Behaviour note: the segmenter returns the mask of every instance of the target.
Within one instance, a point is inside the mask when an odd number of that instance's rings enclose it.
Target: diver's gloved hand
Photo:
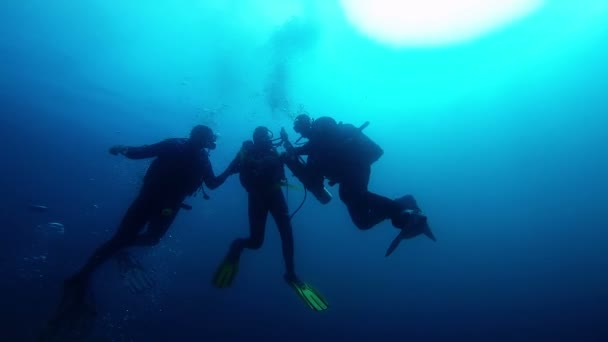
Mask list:
[[[225,172],[226,173],[229,175],[233,175],[237,173],[239,173],[239,169],[241,158],[241,156],[240,155],[233,159],[227,168]]]
[[[123,154],[128,150],[128,147],[124,145],[114,145],[116,146],[112,146],[109,150],[110,154],[114,155]]]
[[[232,162],[229,166],[227,170],[227,174],[229,175],[233,175],[239,173],[238,163]]]

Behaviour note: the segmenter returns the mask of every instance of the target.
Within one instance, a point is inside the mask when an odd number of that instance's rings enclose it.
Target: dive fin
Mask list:
[[[86,286],[74,279],[66,280],[64,287],[64,291],[58,308],[55,314],[47,323],[38,336],[38,341],[50,342],[53,341],[68,341],[85,340],[91,335],[94,328],[97,315],[91,294],[86,294]]]
[[[402,233],[400,232],[393,240],[389,246],[385,254],[385,258],[386,257],[390,256],[399,245],[404,238]]]
[[[232,260],[225,259],[219,266],[214,275],[212,282],[215,287],[220,288],[227,288],[231,286],[233,281],[236,276],[238,272],[238,262],[230,261]]]
[[[122,252],[117,255],[116,258],[118,265],[120,274],[126,287],[134,294],[142,294],[150,291],[156,287],[156,282],[151,272],[150,272],[133,256],[127,252]]]
[[[325,299],[318,291],[308,284],[305,283],[298,280],[288,280],[288,284],[293,288],[296,293],[307,305],[311,309],[318,312],[324,311],[328,309],[329,305]]]
[[[436,237],[435,236],[431,230],[429,225],[427,223],[424,228],[423,233],[425,235],[430,239],[435,242],[437,241]]]
[[[385,254],[385,258],[392,254],[397,247],[398,247],[402,240],[411,239],[419,235],[423,234],[433,241],[435,242],[437,241],[435,236],[431,230],[428,224],[426,217],[420,215],[415,218],[415,222],[408,225],[401,229],[399,233],[394,239],[389,246]]]

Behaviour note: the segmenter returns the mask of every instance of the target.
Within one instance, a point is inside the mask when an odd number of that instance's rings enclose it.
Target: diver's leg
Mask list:
[[[215,287],[222,288],[230,287],[234,280],[238,271],[238,267],[241,255],[245,248],[252,249],[258,249],[263,245],[265,226],[268,213],[268,207],[265,196],[257,196],[249,193],[248,204],[248,209],[250,228],[250,237],[235,239],[231,245],[228,253],[214,274],[212,282]]]
[[[340,185],[340,197],[347,207],[354,224],[360,229],[369,229],[386,219],[392,218],[398,215],[402,210],[401,205],[396,201],[369,191],[368,186],[371,170],[368,165],[363,167],[351,168],[350,172]]]
[[[98,248],[79,271],[67,279],[64,285],[67,290],[73,292],[79,300],[83,300],[87,289],[91,274],[102,264],[118,252],[134,243],[138,234],[144,227],[148,219],[148,208],[149,204],[146,198],[140,195],[131,205],[128,209],[116,232],[113,237]]]
[[[346,206],[352,221],[358,229],[368,229],[372,227],[372,226],[368,224],[367,219],[369,209],[366,206],[364,202],[364,195],[358,191],[347,181],[343,181],[340,185],[339,191],[340,197],[342,201]]]
[[[138,236],[134,244],[136,246],[153,246],[158,244],[174,221],[180,208],[179,204],[174,204],[176,205],[165,206],[154,214],[151,218],[146,231]]]
[[[133,246],[153,246],[158,244],[173,222],[180,208],[181,201],[170,205],[162,205],[162,201],[158,201],[155,205],[150,208],[151,216],[149,220],[147,229],[143,234],[139,234],[134,242]],[[124,283],[133,294],[140,294],[149,291],[156,286],[156,282],[154,278],[153,273],[148,271],[138,260],[125,251],[116,256],[120,273]]]
[[[369,210],[368,223],[373,226],[387,219],[391,219],[399,215],[404,208],[398,201],[367,191],[365,196],[368,204]]]
[[[367,190],[371,169],[367,168],[360,173],[359,179],[354,179],[361,188],[365,183],[365,198],[364,202],[368,209],[366,221],[367,225],[373,226],[387,219],[391,219],[393,226],[400,229],[406,226],[412,213],[420,217],[421,211],[415,199],[412,195],[407,195],[394,200],[374,193]]]
[[[373,225],[369,218],[370,214],[370,209],[367,200],[367,187],[369,180],[369,167],[364,169],[360,168],[349,168],[348,172],[340,183],[339,194],[341,201],[346,205],[351,218],[354,224],[360,229],[368,229],[373,227]]]
[[[144,227],[149,218],[148,201],[140,196],[132,204],[128,209],[113,237],[98,248],[88,260],[84,267],[77,273],[78,277],[86,279],[103,263],[112,257],[116,252],[133,244],[136,240],[138,234]]]
[[[287,204],[282,192],[283,191],[278,190],[272,195],[270,211],[277,226],[279,231],[282,243],[282,249],[286,270],[286,277],[295,279],[294,250],[294,244],[292,227]]]
[[[237,239],[232,243],[229,255],[230,259],[238,260],[244,248],[258,250],[263,245],[266,222],[267,221],[268,209],[267,198],[264,196],[256,195],[250,193],[248,199],[248,213],[250,229],[250,236],[245,239]]]

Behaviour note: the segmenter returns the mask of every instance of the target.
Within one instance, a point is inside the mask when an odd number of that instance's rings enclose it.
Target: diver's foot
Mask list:
[[[421,213],[414,213],[405,211],[397,217],[392,219],[393,227],[394,226],[402,231],[399,235],[402,239],[410,239],[419,235],[423,234],[433,241],[437,241],[429,226],[427,217]]]
[[[396,216],[391,219],[393,226],[398,229],[403,229],[412,224],[416,219],[417,221],[418,216],[426,218],[422,213],[416,202],[415,198],[411,195],[405,195],[405,196],[395,199],[395,202],[399,205],[400,211]]]
[[[413,226],[417,226],[426,223],[427,217],[421,213],[408,209],[403,211],[396,216],[391,219],[392,224],[395,228],[400,229],[405,229]]]
[[[234,263],[238,263],[240,259],[241,254],[245,247],[246,241],[247,240],[243,239],[238,238],[240,239],[235,239],[230,245],[228,252],[225,257],[225,260],[227,260]]]
[[[293,283],[302,283],[301,281],[294,272],[289,272],[285,273],[283,277],[284,277],[285,281],[290,284]]]
[[[410,229],[416,230],[421,228],[427,225],[428,218],[425,215],[418,211],[418,212],[410,210],[405,210],[391,220],[394,227],[398,229],[405,230],[403,229],[412,230]]]
[[[408,210],[414,211],[415,212],[421,212],[420,208],[419,208],[415,199],[412,195],[406,195],[401,197],[394,200],[399,206],[401,211]]]

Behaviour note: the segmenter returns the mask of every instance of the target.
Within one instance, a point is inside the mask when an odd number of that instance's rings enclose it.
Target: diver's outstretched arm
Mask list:
[[[130,159],[143,159],[152,158],[157,156],[163,152],[171,143],[169,139],[167,139],[158,143],[136,147],[132,147],[123,145],[116,145],[110,148],[109,152],[114,155],[120,154]]]

